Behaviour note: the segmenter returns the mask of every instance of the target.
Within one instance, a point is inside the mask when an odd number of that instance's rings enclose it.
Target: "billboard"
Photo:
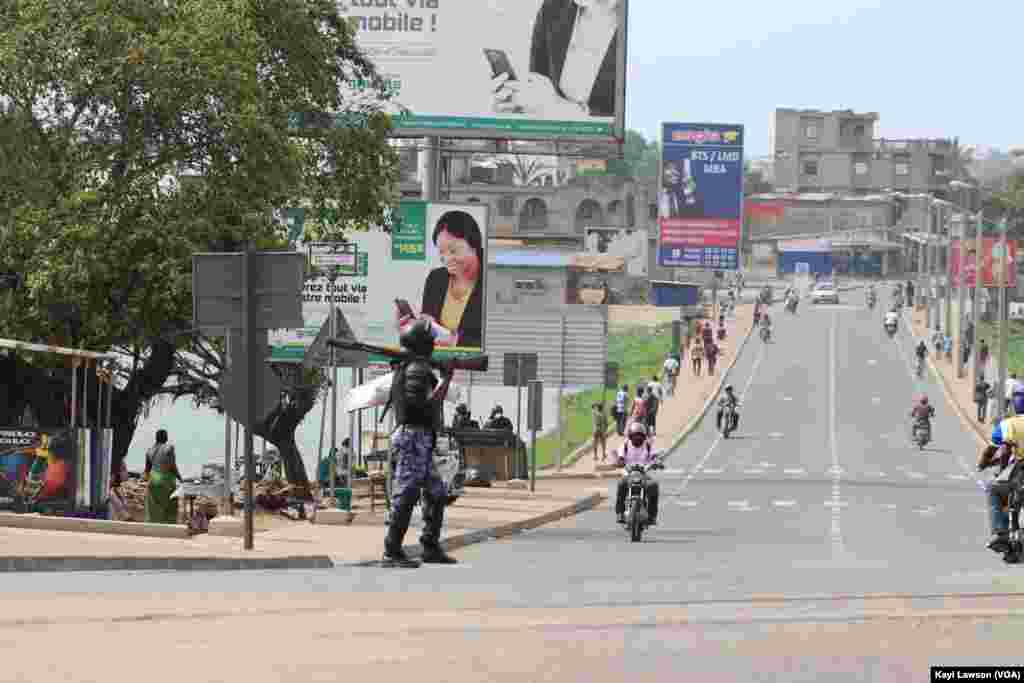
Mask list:
[[[68,428],[46,430],[18,427],[1,427],[0,432],[0,510],[29,511],[38,505],[71,508],[75,506],[77,465],[74,432]]]
[[[713,124],[665,123],[662,129],[662,153],[661,188],[659,194],[659,241],[658,264],[663,267],[690,267],[720,270],[735,270],[739,268],[738,252],[741,235],[743,196],[743,129],[741,125]]]
[[[1001,277],[1005,277],[1004,281],[1007,287],[1017,287],[1017,240],[1007,239],[1008,259],[1002,258],[1001,237],[983,237],[982,268],[982,287],[999,287]],[[966,254],[961,255],[961,240],[955,239],[951,241],[949,259],[949,273],[951,286],[956,287],[960,285],[961,261],[962,257],[967,287],[976,287],[976,239],[966,240]]]
[[[339,9],[353,27],[359,48],[375,64],[397,102],[409,112],[395,117],[395,133],[400,136],[442,135],[448,137],[516,139],[529,138],[610,139],[622,137],[625,85],[627,0],[582,3],[575,0],[338,0]]]
[[[482,352],[484,345],[486,291],[488,209],[487,205],[407,201],[400,204],[401,221],[397,221],[391,233],[382,230],[349,233],[348,239],[357,245],[357,270],[354,276],[337,278],[332,296],[328,279],[318,276],[306,281],[303,294],[303,315],[305,326],[301,329],[272,331],[269,335],[272,361],[300,362],[323,328],[328,325],[332,298],[357,339],[366,343],[398,349],[399,334],[416,318],[426,316],[432,320],[439,355]]]

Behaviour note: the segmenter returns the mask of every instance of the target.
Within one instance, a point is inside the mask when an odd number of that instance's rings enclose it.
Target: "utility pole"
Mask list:
[[[1005,218],[1000,222],[1000,230],[1001,234],[999,248],[1000,259],[998,263],[999,269],[998,289],[999,299],[999,313],[998,341],[999,375],[998,390],[1000,398],[1000,408],[999,415],[1000,419],[1004,418],[1009,410],[1005,396],[1005,388],[1008,371],[1008,312],[1007,297],[1008,267],[1007,222]],[[993,264],[996,265],[995,258]]]
[[[964,355],[965,331],[967,316],[965,311],[966,305],[966,290],[968,285],[966,277],[967,251],[967,223],[968,217],[960,206],[959,222],[958,285],[957,289],[958,299],[957,313],[958,317],[958,341],[956,349],[957,357],[957,378],[963,378],[966,373],[966,365]]]
[[[984,242],[983,231],[983,213],[979,211],[976,222],[975,279],[974,299],[972,307],[972,326],[973,332],[972,349],[973,377],[975,386],[979,379],[985,377],[986,368],[980,365],[980,337],[979,322],[984,280],[982,271]]]

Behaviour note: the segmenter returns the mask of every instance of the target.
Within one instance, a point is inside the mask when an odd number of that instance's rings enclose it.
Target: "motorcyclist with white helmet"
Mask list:
[[[894,304],[891,309],[885,313],[885,317],[884,326],[888,328],[888,327],[892,327],[894,329],[898,327],[899,315],[897,311],[897,308]]]
[[[627,469],[634,465],[649,465],[659,463],[655,455],[645,427],[641,422],[633,421],[627,429],[627,438],[620,450],[618,458],[619,464]],[[657,482],[652,479],[648,472],[648,481],[646,493],[648,506],[648,524],[652,526],[656,524],[658,513],[658,501],[659,487]],[[627,477],[623,476],[618,483],[615,510],[617,523],[625,523],[625,501],[627,489]]]
[[[719,398],[718,405],[718,409],[716,423],[718,430],[721,430],[721,425],[725,410],[730,404],[734,409],[740,405],[738,398],[735,395],[733,385],[727,385],[724,390],[724,395]],[[738,425],[739,415],[738,410],[735,414],[735,423],[734,428]]]

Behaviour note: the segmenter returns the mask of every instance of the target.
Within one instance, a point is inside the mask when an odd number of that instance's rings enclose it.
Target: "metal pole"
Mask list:
[[[347,473],[345,487],[351,487],[350,470],[351,454],[355,451],[356,445],[362,441],[362,435],[356,432],[356,413],[349,413],[349,431],[350,447],[346,450],[342,464],[343,470]],[[358,385],[357,369],[353,366],[350,370],[350,375],[351,379],[350,384],[351,389],[355,389]]]
[[[363,455],[363,409],[357,412],[357,430],[358,438],[355,443],[356,462],[361,462]],[[348,461],[346,464],[346,471],[348,474],[348,481],[352,482],[352,469],[353,463],[350,456],[348,456]],[[364,369],[360,367],[357,371],[358,375],[358,385],[362,385],[365,381]]]
[[[221,403],[224,408],[225,424],[225,473],[223,503],[223,511],[226,516],[230,516],[232,512],[231,497],[232,466],[231,435],[231,417],[226,408],[225,394],[221,390]],[[230,359],[230,329],[225,329],[225,346],[224,361],[222,371],[222,379],[228,375]]]
[[[952,222],[952,214],[951,210],[941,211],[942,223],[947,226],[946,235],[946,243],[944,249],[945,257],[944,261],[945,267],[942,271],[945,284],[944,289],[944,331],[945,335],[951,336],[953,328],[952,325],[952,284],[950,276],[951,239],[953,235]]]
[[[530,487],[531,492],[535,492],[536,470],[536,434],[537,434],[536,430],[532,430],[531,443],[531,464]]]
[[[439,137],[426,137],[424,141],[424,162],[422,166],[421,189],[421,195],[424,201],[437,201],[440,187],[439,167],[440,159],[440,147],[441,141]]]
[[[521,400],[522,378],[522,354],[518,353],[516,354],[517,364],[517,400],[516,423],[517,445],[517,453],[518,451],[519,445],[518,445],[521,440]]]
[[[245,474],[246,482],[245,489],[244,550],[252,550],[254,546],[254,490],[255,466],[253,436],[252,397],[247,395],[244,400],[244,411],[245,435],[244,441],[245,455]],[[262,363],[262,354],[257,355],[255,340],[255,321],[251,311],[253,301],[251,264],[252,244],[248,243],[243,254],[243,331],[245,350],[244,356],[249,366],[243,370],[249,373],[258,360]]]
[[[983,229],[983,217],[980,211],[977,216],[976,225],[975,281],[974,300],[972,305],[973,337],[972,350],[973,384],[977,384],[979,378],[985,377],[985,368],[980,366],[980,332],[979,328],[980,316],[980,310],[984,280],[982,271],[983,261],[982,253],[984,248]]]
[[[958,320],[957,369],[957,378],[963,378],[966,373],[966,365],[964,357],[965,325],[967,318],[965,310],[966,306],[966,293],[967,283],[966,276],[967,216],[961,212],[959,232],[959,254],[958,303],[957,312]]]
[[[564,437],[562,407],[563,390],[565,382],[566,340],[566,318],[564,314],[560,318],[561,323],[560,338],[561,342],[560,347],[561,351],[560,366],[560,377],[557,402],[558,429],[559,441],[557,467],[559,471],[562,469]]]
[[[999,320],[998,337],[999,379],[998,388],[1000,399],[1000,408],[999,415],[1000,419],[1004,418],[1008,412],[1007,402],[1005,396],[1005,388],[1008,372],[1008,355],[1007,351],[1008,341],[1008,317],[1007,294],[1006,290],[1008,261],[1007,256],[1007,242],[1006,225],[1005,221],[1001,224],[1000,255],[1000,274],[998,282],[999,290]]]
[[[77,379],[78,375],[79,357],[73,357],[72,362],[72,395],[70,416],[71,427],[73,431],[77,426],[77,419],[78,383]]]
[[[330,361],[332,378],[331,387],[331,454],[334,458],[331,468],[330,477],[330,497],[336,497],[337,482],[336,477],[339,461],[336,441],[337,423],[337,398],[338,372],[334,347],[330,346]],[[336,305],[335,298],[335,286],[336,278],[332,267],[329,283],[330,311],[330,323],[331,337],[335,338],[337,334]]]
[[[328,403],[328,396],[330,392],[325,392],[323,399],[322,411],[318,449],[317,472],[317,477],[319,477],[320,468],[322,464],[322,453],[326,423],[326,418]]]

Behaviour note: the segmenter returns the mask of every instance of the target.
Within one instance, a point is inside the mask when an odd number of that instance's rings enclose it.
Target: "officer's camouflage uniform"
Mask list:
[[[385,542],[384,563],[402,566],[413,565],[401,548],[420,489],[424,492],[423,509],[424,529],[420,539],[423,547],[423,562],[454,563],[453,559],[446,555],[439,544],[446,500],[446,488],[434,469],[433,455],[438,430],[442,427],[441,396],[433,396],[439,382],[429,362],[435,343],[428,323],[419,322],[402,335],[401,344],[414,356],[402,363],[395,373],[391,389],[391,402],[398,427],[392,437],[391,458],[396,465],[391,518]]]

